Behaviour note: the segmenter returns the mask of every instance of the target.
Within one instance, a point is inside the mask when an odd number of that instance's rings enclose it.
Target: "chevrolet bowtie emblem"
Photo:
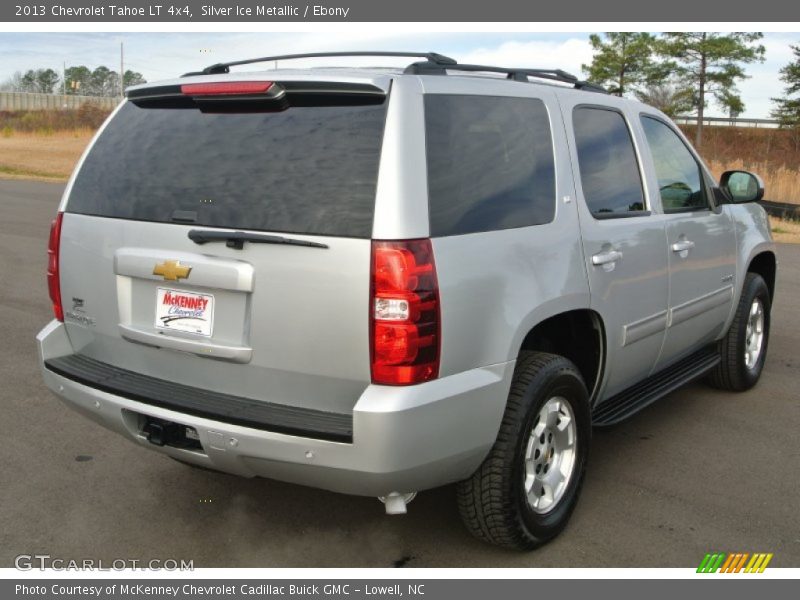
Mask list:
[[[183,278],[188,278],[191,271],[192,267],[181,265],[179,261],[169,260],[155,266],[153,270],[154,275],[162,276],[166,281],[177,281]]]

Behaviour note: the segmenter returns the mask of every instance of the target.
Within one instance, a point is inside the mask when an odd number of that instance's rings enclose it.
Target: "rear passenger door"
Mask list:
[[[642,114],[640,118],[648,149],[644,154],[652,159],[646,162],[648,168],[652,168],[653,195],[660,197],[667,231],[670,280],[670,299],[668,326],[664,347],[656,369],[665,367],[716,339],[720,335],[732,308],[736,259],[736,244],[732,220],[724,208],[714,206],[707,175],[688,145],[672,126],[656,115]]]
[[[660,352],[667,318],[668,276],[664,222],[661,216],[651,212],[640,166],[638,144],[623,109],[561,101],[571,146],[571,151],[585,261],[591,293],[591,306],[603,319],[607,343],[605,382],[600,398],[607,398],[651,374]],[[585,101],[585,92],[579,99]]]

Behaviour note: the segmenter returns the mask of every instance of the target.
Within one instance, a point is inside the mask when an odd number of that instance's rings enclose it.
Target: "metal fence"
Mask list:
[[[92,103],[106,109],[112,109],[120,102],[120,98],[110,97],[101,97],[34,93],[12,92],[0,92],[0,111],[25,111],[67,109],[76,109],[87,103]]]
[[[775,202],[764,200],[759,201],[769,215],[785,219],[796,220],[800,220],[800,204],[795,204],[779,202]]]
[[[746,118],[710,117],[704,117],[703,122],[705,126],[723,126],[742,127],[765,128],[779,128],[779,121],[768,119]],[[693,125],[697,125],[697,117],[693,116],[679,116],[674,118],[674,121],[679,124]]]

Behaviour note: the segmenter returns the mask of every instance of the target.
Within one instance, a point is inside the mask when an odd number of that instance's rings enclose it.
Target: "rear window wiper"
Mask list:
[[[281,244],[328,249],[328,245],[321,243],[268,234],[251,233],[239,231],[230,232],[213,230],[201,230],[193,229],[188,232],[188,237],[197,244],[204,244],[210,242],[225,242],[227,247],[240,250],[244,248],[244,242],[272,244]]]

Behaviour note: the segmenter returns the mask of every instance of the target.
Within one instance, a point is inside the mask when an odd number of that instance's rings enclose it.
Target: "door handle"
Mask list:
[[[596,266],[603,265],[611,264],[616,262],[622,258],[623,256],[622,252],[617,250],[606,250],[608,251],[603,251],[596,254],[592,255],[592,264]]]
[[[674,243],[671,246],[672,251],[678,253],[685,252],[695,247],[695,243],[689,240],[681,240]]]

